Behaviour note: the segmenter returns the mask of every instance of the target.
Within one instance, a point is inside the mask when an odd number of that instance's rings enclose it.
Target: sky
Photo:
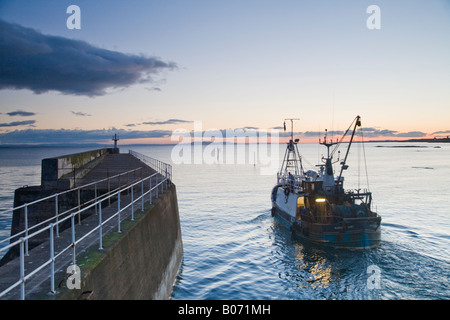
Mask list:
[[[0,0],[0,145],[47,143],[104,143],[117,132],[123,143],[168,143],[175,130],[193,130],[196,123],[203,130],[221,130],[243,128],[247,130],[269,130],[282,127],[285,118],[300,118],[295,123],[296,134],[302,139],[316,138],[326,129],[342,132],[357,115],[361,116],[366,139],[400,139],[450,136],[450,1],[318,0],[132,0],[128,1],[46,0],[38,1]],[[79,19],[74,20],[74,11],[66,11],[71,4],[80,7]],[[79,22],[80,29],[69,29],[69,23]],[[371,5],[376,5],[380,12],[367,11]]]

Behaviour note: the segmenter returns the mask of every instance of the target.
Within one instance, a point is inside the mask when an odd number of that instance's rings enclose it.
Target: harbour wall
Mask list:
[[[77,179],[81,178],[95,166],[105,155],[119,152],[117,148],[104,148],[85,152],[44,159],[42,160],[41,179],[41,186],[46,189],[67,189],[72,188],[75,184]]]
[[[56,279],[57,290],[50,295],[47,288],[30,295],[25,299],[46,300],[89,299],[108,300],[129,299],[133,300],[144,299],[169,299],[182,261],[183,248],[176,190],[176,186],[170,182],[168,189],[154,198],[152,204],[146,203],[142,212],[139,210],[135,212],[135,220],[122,223],[121,232],[112,231],[104,236],[101,251],[98,245],[94,245],[84,250],[82,256],[77,258],[76,264],[81,270],[81,289],[68,289],[65,277],[69,276],[65,272]],[[15,193],[15,207],[71,188],[69,184],[60,181],[73,174],[74,168],[85,168],[84,175],[97,171],[101,164],[110,161],[112,157],[117,161],[133,166],[147,166],[143,163],[131,164],[130,156],[136,160],[134,156],[123,154],[126,158],[113,155],[118,149],[111,148],[95,150],[91,152],[48,159],[42,160],[42,183],[47,180],[47,185],[18,188]],[[30,226],[55,215],[55,199],[51,198],[28,207],[28,225]],[[94,190],[87,190],[77,193],[58,196],[56,211],[62,212],[94,197]],[[24,229],[24,208],[14,210],[11,237]],[[15,245],[0,261],[0,266],[18,259],[19,252]],[[34,247],[39,250],[38,244],[48,241],[48,233],[42,233],[43,237],[37,236],[29,240],[30,250]],[[86,219],[95,212],[91,209],[85,213]],[[62,172],[58,166],[65,162],[65,168]],[[117,199],[112,198],[111,205],[116,206]],[[63,172],[71,166],[73,171],[67,173]],[[95,192],[103,193],[102,189],[96,189]],[[57,181],[51,182],[50,176]],[[59,162],[53,159],[65,159]],[[66,228],[60,225],[60,231]],[[151,185],[156,186],[154,180]]]
[[[81,284],[80,289],[59,288],[53,298],[58,300],[69,299],[111,300],[126,299],[130,300],[157,299],[169,299],[182,261],[183,249],[176,191],[176,186],[172,185],[157,201],[153,206],[145,208],[144,213],[138,215],[135,221],[123,226],[123,231],[119,234],[112,235],[103,241],[103,251],[92,247],[77,264],[80,268],[81,278]]]
[[[85,152],[43,159],[41,167],[41,186],[26,186],[16,189],[14,195],[14,207],[16,208],[28,203],[32,203],[40,199],[48,197],[56,193],[73,188],[78,180],[82,178],[104,159],[109,154],[114,154],[119,153],[119,148],[104,148]],[[37,203],[28,207],[28,224],[30,227],[48,219],[55,215],[55,200],[51,198]],[[58,199],[58,209],[60,213],[75,207],[77,204],[84,203],[94,198],[94,190],[85,189],[78,193],[66,193]],[[14,210],[12,219],[11,232],[11,237],[25,229],[25,208]],[[14,257],[19,255],[16,247],[0,260],[0,266]],[[30,242],[30,246],[34,247],[46,239],[48,239],[48,235],[43,235],[33,238]],[[93,210],[83,211],[82,218],[91,214]],[[108,190],[99,190],[99,194],[106,192]],[[68,226],[60,226],[63,229]]]

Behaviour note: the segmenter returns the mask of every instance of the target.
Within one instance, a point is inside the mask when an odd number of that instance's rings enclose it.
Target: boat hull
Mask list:
[[[381,243],[381,230],[380,225],[381,221],[381,217],[339,219],[341,220],[328,223],[317,223],[307,220],[307,216],[299,220],[295,220],[288,214],[282,210],[274,203],[272,210],[272,215],[278,220],[287,228],[302,238],[317,244],[342,249],[358,250],[375,248]]]

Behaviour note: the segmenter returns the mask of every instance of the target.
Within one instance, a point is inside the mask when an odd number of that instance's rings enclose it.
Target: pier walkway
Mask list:
[[[101,181],[101,183],[97,183],[97,188],[107,188],[108,180],[104,180],[113,176],[117,176],[126,172],[134,172],[128,175],[123,179],[133,180],[145,177],[157,172],[130,153],[120,154],[109,154],[82,178],[76,181],[76,186],[89,185],[94,185],[95,182]],[[110,179],[109,182],[114,184],[109,186],[113,189],[118,187],[121,183],[120,179]]]
[[[1,254],[14,247],[18,252],[18,256],[0,267],[0,299],[51,299],[61,286],[65,287],[67,282],[72,275],[70,266],[76,266],[80,260],[87,264],[86,252],[91,248],[102,251],[104,238],[113,233],[120,233],[124,225],[129,221],[134,221],[136,216],[154,203],[171,184],[171,166],[146,156],[131,151],[127,154],[107,154],[81,178],[77,179],[75,187],[15,208],[10,211],[19,210],[25,221],[24,230],[3,241],[0,250]],[[45,201],[54,203],[51,218],[34,225],[28,222],[29,208]],[[72,208],[62,211],[60,202],[69,191],[75,194]],[[31,248],[32,239],[40,238],[40,243]],[[91,195],[88,200],[86,194]]]

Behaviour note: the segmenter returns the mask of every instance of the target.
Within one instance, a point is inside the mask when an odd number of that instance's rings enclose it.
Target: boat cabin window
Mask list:
[[[304,197],[298,197],[297,200],[297,208],[302,207],[302,208],[305,207],[305,202]]]
[[[304,181],[302,186],[305,191],[306,192],[312,194],[321,189],[322,187],[322,181]]]
[[[326,222],[327,210],[327,204],[325,198],[316,198],[315,203],[315,217],[316,221],[320,223],[324,223]]]
[[[300,219],[300,215],[303,209],[304,211],[305,207],[305,197],[298,197],[297,200],[297,208],[296,215],[297,219]]]

